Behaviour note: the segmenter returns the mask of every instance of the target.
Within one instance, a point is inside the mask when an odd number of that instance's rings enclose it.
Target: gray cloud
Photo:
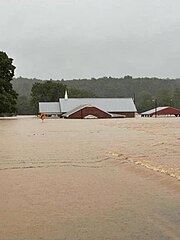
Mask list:
[[[179,64],[180,18],[179,12],[180,4],[179,0],[103,0],[31,0],[27,1],[21,0],[0,0],[0,50],[6,51],[14,60],[16,67],[16,76],[59,79],[63,78],[67,79],[88,77],[111,76],[121,76],[128,74],[136,76],[179,77]]]

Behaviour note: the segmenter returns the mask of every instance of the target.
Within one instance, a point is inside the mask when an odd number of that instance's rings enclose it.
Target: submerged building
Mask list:
[[[154,117],[161,116],[172,116],[172,115],[177,117],[179,116],[180,118],[180,110],[169,106],[165,106],[163,107],[159,107],[146,111],[142,113],[141,112],[141,117],[151,117],[156,116]]]
[[[126,117],[130,118],[135,117],[135,113],[137,112],[136,107],[134,103],[132,98],[68,98],[66,93],[65,98],[61,98],[60,97],[59,102],[39,102],[39,113],[43,113],[49,116],[56,115],[57,115],[64,118],[77,118],[81,119],[86,118],[101,118]]]

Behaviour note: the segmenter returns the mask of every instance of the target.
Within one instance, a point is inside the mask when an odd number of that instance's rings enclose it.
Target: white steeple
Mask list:
[[[65,94],[64,99],[67,100],[68,100],[68,95],[67,90],[65,90]]]

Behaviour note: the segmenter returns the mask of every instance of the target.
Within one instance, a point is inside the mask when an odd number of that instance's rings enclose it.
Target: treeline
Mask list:
[[[80,80],[76,80],[66,81],[66,85],[69,86],[73,86],[73,87],[87,90],[92,91],[97,95],[100,97],[133,97],[135,93],[137,95],[138,95],[144,91],[145,91],[152,95],[153,96],[157,96],[160,89],[169,89],[172,94],[175,88],[180,88],[180,79],[169,79],[147,78],[133,78],[130,76],[126,76],[122,78],[117,78],[107,77],[99,78],[97,79],[93,78],[90,80],[84,79]]]
[[[1,51],[0,52],[0,116],[7,116],[13,115],[16,111],[16,102],[18,94],[14,91],[12,84],[12,80],[14,75],[15,66],[11,63],[13,63],[13,59],[8,56],[5,52]]]
[[[34,83],[31,90],[30,105],[32,108],[33,113],[38,114],[39,102],[58,102],[59,100],[59,98],[64,98],[65,94],[65,92],[67,89],[66,85],[61,83],[62,82],[58,81],[48,80],[50,81],[38,82]],[[69,97],[73,98],[86,97],[94,97],[94,95],[89,92],[71,87],[71,88],[68,89],[68,93]]]
[[[135,101],[138,112],[142,112],[154,107],[154,100],[157,99],[158,106],[173,106],[180,109],[180,79],[171,79],[145,78],[133,78],[130,76],[126,76],[122,78],[115,78],[109,77],[85,79],[61,80],[56,80],[44,81],[37,79],[30,79],[19,77],[12,81],[14,89],[19,93],[17,104],[18,114],[33,114],[37,112],[37,107],[33,101],[33,86],[38,86],[39,92],[46,95],[42,96],[38,99],[41,101],[58,101],[58,97],[64,97],[64,89],[61,93],[57,94],[56,99],[50,100],[49,95],[50,89],[46,92],[43,88],[44,82],[51,82],[51,84],[61,84],[68,89],[69,97],[108,97],[112,98],[127,97],[132,97]]]
[[[26,79],[24,84],[22,78],[21,77],[20,81],[23,83],[23,87],[19,83],[17,79],[13,81],[14,89],[18,92],[17,107],[17,114],[29,115],[30,114],[38,114],[38,110],[39,102],[58,102],[60,98],[64,98],[65,94],[66,89],[67,91],[67,86],[60,81],[52,81],[54,80],[42,81],[33,79],[33,83],[32,85],[31,80]],[[84,97],[89,98],[95,97],[96,96],[92,93],[88,91],[74,88],[69,86],[68,91],[68,96],[72,98],[80,98]],[[28,81],[30,81],[30,83],[28,86]]]

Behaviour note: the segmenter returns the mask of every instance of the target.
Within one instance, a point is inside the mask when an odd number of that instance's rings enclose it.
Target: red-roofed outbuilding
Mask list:
[[[149,117],[162,115],[167,116],[173,115],[177,117],[180,117],[180,110],[169,106],[164,106],[166,107],[159,107],[149,110],[145,112],[141,113],[141,117]]]

